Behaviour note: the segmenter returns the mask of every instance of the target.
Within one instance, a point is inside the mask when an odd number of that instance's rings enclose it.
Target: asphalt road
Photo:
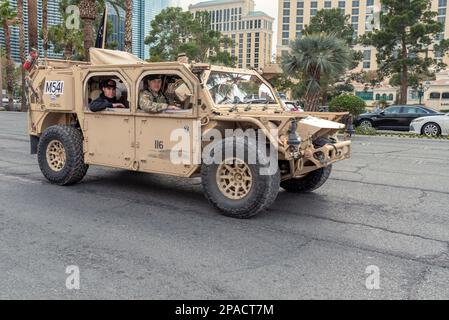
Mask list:
[[[281,192],[273,208],[252,220],[242,221],[222,217],[210,207],[204,197],[198,180],[185,180],[93,167],[81,184],[71,187],[59,187],[48,184],[40,173],[35,156],[30,155],[24,114],[0,112],[0,299],[83,299],[383,299],[449,299],[449,142],[375,137],[357,137],[354,141],[353,159],[337,164],[329,182],[314,194],[297,196]],[[80,271],[80,290],[67,290],[66,285],[66,266],[77,265]],[[369,290],[366,285],[368,266],[377,266],[380,273],[380,289]]]

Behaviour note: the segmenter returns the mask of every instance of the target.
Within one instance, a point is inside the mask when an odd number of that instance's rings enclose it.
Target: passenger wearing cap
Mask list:
[[[174,102],[167,98],[161,90],[162,88],[162,75],[153,75],[148,77],[148,89],[141,91],[139,97],[139,108],[144,111],[148,113],[159,113],[164,112],[170,110],[181,110],[173,104]]]
[[[89,104],[89,109],[93,112],[99,112],[104,110],[108,108],[118,108],[122,109],[127,107],[116,98],[116,88],[117,86],[115,81],[111,79],[101,82],[100,88],[102,92],[98,98]]]

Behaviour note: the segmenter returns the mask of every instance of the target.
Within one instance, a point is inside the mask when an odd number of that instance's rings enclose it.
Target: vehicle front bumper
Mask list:
[[[415,134],[421,134],[421,126],[417,124],[412,124],[411,123],[409,132]]]
[[[333,144],[328,144],[318,149],[310,150],[306,150],[303,158],[298,163],[295,172],[294,177],[300,177],[310,172],[330,165],[339,161],[345,160],[351,158],[352,150],[351,141],[343,141]]]

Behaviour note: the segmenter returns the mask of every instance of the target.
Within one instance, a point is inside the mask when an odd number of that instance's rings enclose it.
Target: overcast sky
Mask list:
[[[276,19],[276,20],[273,27],[274,28],[273,49],[273,53],[275,53],[275,50],[277,42],[277,27],[278,5],[278,1],[280,0],[255,0],[256,5],[255,10],[259,11],[263,11],[271,16]],[[201,0],[180,0],[181,5],[186,11],[188,7],[188,5],[198,3],[203,1]]]

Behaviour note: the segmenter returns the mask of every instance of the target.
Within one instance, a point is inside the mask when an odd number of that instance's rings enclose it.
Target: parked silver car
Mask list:
[[[433,137],[442,135],[447,136],[449,135],[449,112],[448,114],[443,115],[427,117],[423,117],[413,120],[410,125],[410,132],[429,136]]]

